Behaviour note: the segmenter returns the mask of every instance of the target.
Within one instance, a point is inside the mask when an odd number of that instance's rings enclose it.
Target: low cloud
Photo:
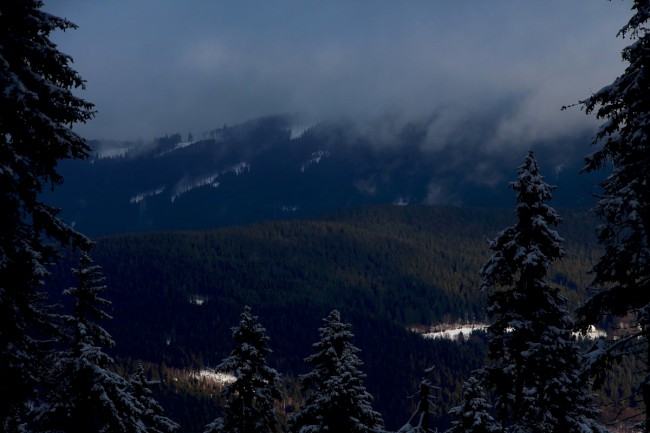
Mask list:
[[[433,152],[459,148],[458,153],[477,152],[488,155],[516,152],[538,142],[549,142],[594,128],[595,121],[577,110],[562,113],[559,107],[576,102],[609,82],[624,69],[619,54],[624,42],[614,37],[629,15],[628,5],[609,2],[551,0],[541,3],[510,0],[474,0],[461,3],[414,1],[406,4],[389,1],[365,2],[332,1],[319,3],[286,1],[206,2],[199,6],[168,0],[88,2],[84,0],[58,0],[47,6],[53,13],[70,18],[81,28],[55,37],[62,50],[74,57],[76,67],[89,84],[82,96],[97,105],[98,117],[78,130],[90,138],[125,139],[148,139],[168,133],[199,132],[269,114],[300,113],[308,124],[330,119],[348,118],[366,125],[380,125],[383,118],[401,119],[401,123],[429,121],[424,148]],[[402,127],[358,127],[380,145],[390,145]]]

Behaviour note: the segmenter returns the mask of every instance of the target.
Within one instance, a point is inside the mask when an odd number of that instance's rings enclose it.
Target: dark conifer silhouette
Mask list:
[[[299,433],[324,432],[366,433],[383,431],[383,421],[380,414],[371,408],[372,397],[366,390],[363,384],[364,375],[360,369],[362,363],[358,356],[359,350],[351,343],[354,336],[350,331],[351,325],[341,322],[340,313],[335,309],[324,320],[324,326],[319,329],[320,341],[314,344],[315,353],[304,360],[314,366],[311,372],[301,377],[303,388],[308,394],[300,411],[289,419],[290,432]]]
[[[575,343],[572,331],[574,326],[566,308],[566,300],[560,293],[559,288],[548,284],[546,280],[550,265],[563,257],[562,239],[554,229],[561,221],[555,210],[544,202],[551,200],[553,187],[545,183],[531,150],[518,170],[518,179],[509,185],[517,193],[516,224],[500,232],[490,244],[493,253],[481,271],[484,289],[488,294],[488,315],[493,321],[488,329],[490,365],[484,370],[487,383],[493,387],[496,395],[496,418],[507,431],[584,433],[606,431],[594,420],[598,414],[591,401],[590,385],[581,374],[582,358]]]
[[[595,210],[603,223],[597,227],[598,239],[605,251],[592,269],[593,279],[590,284],[590,296],[578,310],[583,327],[595,323],[603,313],[621,316],[631,315],[634,321],[631,334],[621,338],[610,348],[599,348],[593,353],[596,367],[608,365],[599,355],[619,355],[624,353],[642,357],[647,368],[638,384],[646,410],[650,407],[650,347],[648,341],[650,334],[650,245],[648,236],[650,223],[650,106],[648,102],[650,95],[650,76],[647,71],[650,64],[650,36],[648,32],[648,21],[650,17],[650,2],[646,0],[634,0],[632,4],[633,16],[617,35],[631,40],[631,44],[622,50],[623,60],[629,64],[623,73],[610,84],[582,102],[587,113],[594,113],[603,123],[594,138],[594,144],[600,148],[586,157],[585,171],[595,171],[605,168],[612,170],[605,180],[601,182],[602,192],[597,195],[598,199]],[[645,417],[644,432],[650,432],[650,417]],[[645,345],[637,344],[640,338]]]
[[[432,424],[432,415],[435,411],[436,407],[436,403],[434,393],[437,387],[433,385],[432,373],[435,367],[431,367],[425,370],[425,374],[420,383],[417,395],[416,394],[417,402],[416,409],[407,423],[397,431],[400,433],[433,433],[434,431]]]
[[[132,376],[129,381],[129,385],[134,398],[142,405],[142,412],[140,416],[140,420],[145,426],[147,433],[172,433],[177,431],[181,427],[176,423],[164,415],[164,411],[153,395],[152,387],[157,386],[159,382],[148,380],[143,365],[140,363],[137,370]]]
[[[111,319],[104,309],[111,304],[101,296],[106,289],[101,268],[94,264],[88,253],[84,250],[77,268],[72,270],[80,285],[64,290],[64,295],[72,297],[74,304],[73,315],[63,317],[64,333],[60,350],[54,353],[51,359],[52,363],[51,378],[54,388],[49,392],[47,400],[37,411],[35,418],[38,430],[43,432],[90,433],[148,433],[157,432],[155,423],[146,424],[151,421],[148,410],[152,408],[151,399],[145,398],[147,393],[141,387],[138,398],[130,382],[112,370],[114,360],[103,351],[113,346],[114,342],[108,332],[96,322]],[[172,431],[162,429],[166,433]]]
[[[39,339],[50,332],[50,321],[43,309],[39,289],[49,274],[48,267],[57,255],[57,246],[87,243],[87,239],[72,229],[57,217],[58,211],[42,202],[40,195],[45,187],[54,187],[62,182],[56,166],[63,159],[85,157],[89,151],[85,141],[70,129],[73,124],[90,120],[92,105],[75,96],[72,90],[83,87],[83,81],[70,65],[70,57],[60,52],[50,38],[51,32],[74,28],[74,24],[41,11],[44,2],[37,0],[3,0],[0,5],[0,210],[0,345],[0,428],[7,432],[23,428],[27,401],[34,399],[39,382]]]
[[[455,418],[452,422],[452,426],[447,433],[498,433],[504,431],[499,422],[494,419],[493,414],[493,407],[489,402],[484,388],[481,382],[480,373],[472,376],[464,383],[461,404],[451,409],[450,414]]]

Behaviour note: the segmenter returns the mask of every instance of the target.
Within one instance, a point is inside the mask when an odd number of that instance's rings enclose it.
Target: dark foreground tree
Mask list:
[[[559,288],[548,284],[546,280],[550,265],[563,256],[562,239],[554,229],[561,221],[555,210],[544,202],[551,200],[553,187],[545,183],[531,150],[518,170],[518,179],[509,185],[517,193],[516,224],[500,232],[490,244],[493,254],[481,270],[484,291],[488,293],[488,315],[493,321],[488,330],[490,365],[485,368],[486,381],[495,391],[496,418],[507,431],[582,433],[606,431],[595,420],[599,414],[591,402],[590,385],[581,374],[582,358],[575,343],[572,331],[574,326],[566,308],[566,300],[560,293]]]
[[[455,418],[452,422],[452,426],[447,433],[499,433],[503,431],[502,427],[499,422],[495,420],[492,413],[493,409],[487,398],[486,393],[481,382],[481,374],[479,373],[472,376],[464,383],[461,404],[451,409],[450,414]]]
[[[350,331],[351,325],[341,322],[340,313],[335,309],[324,320],[324,326],[319,329],[320,341],[314,344],[315,352],[304,360],[313,365],[313,370],[300,378],[304,390],[307,394],[301,410],[289,419],[289,429],[295,433],[366,433],[383,431],[383,421],[380,414],[371,408],[372,397],[366,390],[363,384],[364,375],[360,369],[362,363],[358,356],[359,350],[352,343],[354,336]]]
[[[433,384],[432,377],[432,373],[435,367],[431,367],[425,370],[425,373],[419,385],[419,389],[416,397],[418,399],[415,411],[407,423],[397,431],[399,433],[433,433],[432,420],[432,415],[436,409],[434,392],[436,388]]]
[[[100,266],[94,265],[87,252],[83,252],[78,268],[72,270],[80,285],[64,290],[64,295],[72,297],[74,304],[74,313],[70,316],[63,317],[66,332],[61,343],[61,348],[52,357],[52,381],[55,387],[48,395],[48,400],[37,410],[36,423],[39,431],[62,433],[147,433],[144,401],[136,398],[128,381],[112,370],[113,359],[103,351],[115,345],[111,337],[96,321],[111,319],[104,309],[111,303],[101,297],[106,288]]]
[[[148,380],[143,365],[139,364],[137,370],[129,380],[129,385],[134,398],[142,405],[142,412],[140,416],[140,420],[146,428],[147,433],[172,433],[178,430],[180,426],[175,422],[164,415],[164,411],[153,395],[152,387],[157,386],[160,382]]]
[[[257,316],[251,315],[251,308],[246,306],[241,315],[241,320],[238,326],[233,329],[233,339],[236,345],[228,357],[223,360],[216,370],[220,372],[234,375],[235,381],[222,389],[221,395],[226,401],[222,417],[216,419],[206,427],[205,433],[273,433],[279,430],[278,418],[275,408],[275,401],[282,401],[281,380],[279,374],[266,364],[266,358],[272,352],[268,347],[268,337],[264,328],[259,324]]]
[[[48,274],[48,267],[55,257],[57,245],[84,244],[87,240],[57,218],[57,211],[39,200],[43,188],[58,185],[62,180],[56,169],[60,160],[85,157],[89,149],[84,140],[70,130],[72,124],[90,120],[92,105],[73,95],[72,91],[83,86],[83,81],[70,65],[71,58],[59,51],[49,37],[53,31],[74,28],[72,23],[43,12],[41,0],[2,0],[0,4],[0,228],[0,349],[0,429],[7,432],[17,430],[23,421],[27,401],[33,399],[39,380],[37,354],[40,342],[35,336],[47,335],[49,322],[41,307],[40,287]]]
[[[593,112],[604,121],[594,138],[594,144],[600,148],[586,158],[585,171],[595,171],[606,167],[612,171],[601,184],[602,189],[594,210],[603,222],[597,228],[598,239],[605,251],[592,269],[593,278],[589,286],[590,296],[579,309],[581,323],[585,326],[597,322],[601,315],[631,316],[633,321],[630,335],[620,337],[614,345],[599,353],[617,356],[624,353],[642,358],[647,366],[638,383],[646,411],[650,406],[650,348],[648,341],[650,334],[650,246],[648,237],[650,224],[650,105],[650,36],[648,32],[648,21],[650,17],[650,0],[633,0],[633,16],[619,32],[618,36],[631,39],[631,44],[622,50],[622,59],[628,63],[624,73],[582,103],[588,114]],[[646,416],[644,430],[650,433],[650,417]],[[594,365],[607,365],[606,361]]]

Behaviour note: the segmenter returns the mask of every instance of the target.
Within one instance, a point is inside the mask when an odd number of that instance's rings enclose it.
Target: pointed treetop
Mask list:
[[[345,356],[348,361],[359,367],[362,363],[356,355],[360,350],[351,344],[355,334],[351,333],[351,324],[342,322],[339,310],[333,310],[323,319],[324,325],[319,330],[320,340],[312,345],[319,351],[306,359],[307,362],[319,362],[316,360],[328,357],[341,358]]]
[[[482,290],[488,291],[497,287],[509,287],[525,281],[540,282],[545,277],[551,262],[558,260],[565,255],[562,245],[563,240],[553,228],[561,223],[562,219],[558,216],[554,209],[545,203],[552,198],[553,186],[547,184],[540,173],[533,151],[530,151],[517,171],[518,177],[516,181],[510,183],[511,188],[517,193],[516,211],[518,220],[516,224],[501,231],[489,244],[494,253],[480,271],[483,278]]]
[[[517,192],[517,199],[519,203],[531,204],[551,200],[552,196],[552,192],[556,187],[548,184],[544,182],[544,177],[540,174],[537,162],[533,150],[529,150],[523,164],[519,167],[517,172],[518,176],[518,180],[510,183],[510,187]]]

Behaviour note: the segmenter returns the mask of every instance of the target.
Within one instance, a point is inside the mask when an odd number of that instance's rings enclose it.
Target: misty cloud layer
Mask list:
[[[144,139],[175,132],[198,132],[268,114],[299,113],[306,123],[335,118],[349,118],[372,124],[384,116],[408,121],[427,119],[430,125],[426,143],[432,150],[481,143],[483,153],[523,148],[531,143],[574,136],[576,132],[593,129],[597,122],[577,109],[562,112],[559,107],[575,102],[607,84],[624,69],[619,53],[625,42],[615,36],[630,15],[628,3],[587,0],[518,1],[512,0],[449,2],[424,1],[322,2],[292,1],[229,1],[117,0],[110,2],[79,0],[55,0],[47,9],[78,24],[80,29],[55,36],[62,50],[74,57],[76,67],[89,84],[82,96],[96,104],[98,116],[78,131],[91,138]],[[390,145],[390,131],[367,131],[375,134]]]

